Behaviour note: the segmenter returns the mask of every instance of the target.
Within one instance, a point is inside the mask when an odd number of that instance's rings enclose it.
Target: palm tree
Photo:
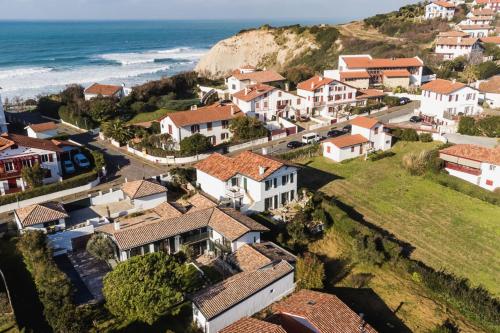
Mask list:
[[[105,136],[113,139],[117,141],[121,144],[124,144],[132,138],[133,134],[130,127],[126,126],[124,122],[120,120],[112,120],[114,121],[107,122],[103,124],[102,129]]]

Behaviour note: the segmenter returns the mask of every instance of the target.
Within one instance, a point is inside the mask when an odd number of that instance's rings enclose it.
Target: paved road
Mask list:
[[[462,135],[457,133],[455,134],[445,134],[444,137],[447,138],[448,142],[456,144],[472,144],[482,146],[489,148],[493,148],[497,146],[499,144],[499,140],[495,138],[482,137]]]

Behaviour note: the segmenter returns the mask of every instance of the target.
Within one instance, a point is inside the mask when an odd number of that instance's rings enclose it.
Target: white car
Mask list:
[[[73,160],[78,167],[82,168],[86,168],[90,167],[90,163],[88,159],[81,153],[77,153],[73,158]]]
[[[319,142],[321,139],[321,137],[316,133],[310,133],[302,136],[302,143],[307,144],[311,144]]]

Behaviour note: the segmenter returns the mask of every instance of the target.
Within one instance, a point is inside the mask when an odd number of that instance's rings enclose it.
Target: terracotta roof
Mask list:
[[[90,94],[106,96],[112,96],[119,92],[122,88],[122,86],[110,85],[108,85],[95,83],[89,87],[85,89],[84,93],[86,94]]]
[[[362,116],[358,116],[349,123],[353,125],[353,126],[357,126],[369,129],[373,128],[373,127],[379,123],[379,121],[375,118],[370,118]]]
[[[208,225],[229,240],[233,242],[249,232],[254,231],[265,232],[270,230],[249,217],[235,210],[230,208],[219,207],[214,209],[212,214],[208,222]]]
[[[411,74],[410,73],[408,70],[404,69],[405,70],[385,70],[383,71],[383,75],[390,78],[400,78],[402,77],[409,78]]]
[[[266,267],[253,271],[239,273],[221,282],[203,290],[192,297],[192,301],[208,321],[217,316],[241,302],[245,300],[271,284],[293,272],[293,267],[285,261],[283,261],[275,265]]]
[[[217,153],[212,154],[206,159],[196,164],[195,168],[223,181],[227,181],[238,173],[258,181],[260,181],[265,179],[282,167],[288,165],[287,163],[270,157],[261,155],[250,151],[245,151],[233,157],[231,157]],[[260,167],[264,167],[264,172],[260,175]]]
[[[49,202],[48,203],[38,204],[22,208],[16,209],[15,213],[19,219],[22,226],[25,227],[40,224],[57,220],[69,217],[61,203]]]
[[[33,131],[38,132],[42,132],[57,129],[57,124],[53,122],[47,122],[43,123],[33,124],[26,126],[32,129]]]
[[[466,33],[461,31],[452,30],[450,31],[444,32],[440,32],[438,35],[438,37],[465,37],[470,36]]]
[[[243,318],[239,320],[227,327],[218,332],[220,333],[288,333],[281,326],[253,318],[246,317],[248,318]]]
[[[459,144],[444,149],[440,151],[440,153],[454,156],[481,162],[491,163],[500,166],[500,147],[492,148],[487,148],[480,146],[468,144]]]
[[[485,93],[489,93],[500,94],[500,75],[497,75],[484,82],[482,82],[479,86],[479,91]]]
[[[369,79],[370,77],[370,76],[366,70],[362,71],[358,71],[346,72],[347,71],[340,72],[340,78],[341,80],[346,79]]]
[[[285,78],[278,73],[272,70],[266,70],[264,71],[258,71],[247,73],[234,73],[233,75],[236,79],[240,81],[244,81],[249,80],[256,83],[268,83],[285,80]]]
[[[487,15],[495,16],[496,14],[494,10],[493,9],[485,8],[480,8],[476,9],[472,9],[472,11],[471,11],[474,16],[478,16]]]
[[[500,0],[476,0],[476,3],[479,4],[487,4],[492,3],[490,4],[496,3],[500,3]]]
[[[248,65],[244,65],[238,68],[242,69],[251,70],[257,69],[256,68],[256,67],[246,64]]]
[[[251,85],[244,89],[234,94],[233,93],[233,97],[243,101],[247,101],[247,102],[255,99],[261,96],[274,90],[275,88],[271,86],[263,84],[258,84],[256,85]]]
[[[252,271],[268,265],[272,263],[270,259],[249,245],[245,244],[236,251],[230,255],[228,259],[232,263],[239,267],[240,271]]]
[[[361,89],[357,91],[357,94],[356,98],[359,99],[366,99],[373,98],[384,97],[385,95],[384,91],[383,90],[373,89]]]
[[[297,260],[296,256],[295,256],[286,250],[276,244],[272,242],[263,242],[259,243],[255,243],[250,246],[255,249],[274,262],[279,262],[283,260],[288,262],[293,265],[294,265]]]
[[[441,94],[449,94],[466,87],[466,85],[462,83],[458,82],[455,82],[442,79],[437,79],[423,85],[421,88],[423,90],[430,91]]]
[[[436,41],[436,45],[446,45],[467,46],[471,46],[475,44],[478,40],[478,38],[474,38],[448,37],[441,37]]]
[[[491,36],[489,37],[481,37],[480,40],[481,42],[486,43],[500,44],[500,36]]]
[[[22,135],[8,133],[10,134],[2,135],[2,140],[0,144],[1,145],[3,141],[3,146],[0,146],[0,151],[1,150],[5,149],[15,144],[21,146],[51,151],[56,152],[62,152],[62,149],[55,144],[55,143],[50,140],[34,138]],[[13,144],[8,143],[7,141],[13,142]]]
[[[351,333],[360,332],[360,326],[363,322],[362,318],[352,310],[336,296],[334,295],[308,290],[302,290],[298,292],[272,306],[272,311],[288,316],[302,317],[320,333]],[[377,331],[366,322],[363,326],[363,332],[368,333],[376,333]]]
[[[355,134],[357,135],[346,135],[338,137],[325,140],[324,143],[331,143],[339,148],[343,148],[361,144],[368,142],[369,142],[369,140],[363,136],[359,134]]]
[[[309,91],[314,91],[317,89],[329,84],[334,81],[333,79],[324,77],[322,76],[315,76],[305,81],[301,82],[297,84],[297,89],[298,89]]]
[[[244,116],[244,113],[235,105],[231,103],[225,104],[216,103],[212,105],[191,110],[171,113],[160,119],[170,118],[176,126],[181,127],[197,124],[226,120],[230,120],[235,118]]]
[[[190,212],[194,211],[199,210],[216,207],[218,205],[211,200],[203,195],[199,193],[195,194],[186,200],[193,207],[189,210]]]
[[[163,186],[155,182],[147,180],[136,180],[138,181],[133,181],[122,184],[122,191],[131,199],[137,199],[157,194],[162,193],[166,193],[167,189]]]
[[[15,145],[14,141],[13,141],[9,139],[8,138],[6,134],[0,136],[0,151],[4,150],[12,146],[13,145]]]
[[[349,68],[394,68],[415,67],[419,67],[423,66],[423,62],[417,58],[389,58],[385,59],[381,58],[371,58],[367,56],[356,56],[350,57],[343,57],[344,62],[346,63]]]
[[[153,209],[153,210],[159,217],[168,219],[169,218],[173,218],[181,216],[183,213],[178,210],[171,204],[167,202],[164,202]]]
[[[442,7],[449,8],[455,8],[455,5],[452,3],[445,1],[433,1],[433,3]]]

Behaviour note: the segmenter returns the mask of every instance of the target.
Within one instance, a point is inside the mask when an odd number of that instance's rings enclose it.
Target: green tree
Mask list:
[[[162,252],[158,252],[134,257],[120,264],[104,278],[103,292],[107,307],[112,314],[121,319],[142,321],[151,324],[164,315],[175,312],[173,307],[183,301],[185,293],[195,292],[201,285],[201,278],[198,271],[192,266],[181,262],[174,256],[170,256]]]
[[[487,79],[493,76],[500,74],[500,65],[497,65],[495,62],[491,61],[487,61],[477,65],[478,73],[478,79],[483,80]]]
[[[496,138],[500,137],[500,116],[490,116],[480,119],[476,122],[477,128],[476,132],[477,132],[481,135],[491,137],[496,137]]]
[[[301,289],[323,289],[323,282],[325,278],[325,271],[323,262],[316,256],[307,252],[303,257],[298,257],[296,265],[296,270],[297,286]]]
[[[181,140],[180,145],[180,149],[182,154],[186,156],[190,156],[199,154],[204,153],[213,147],[210,138],[207,137],[199,133],[193,135],[185,138]]]
[[[99,122],[107,121],[117,115],[117,108],[116,104],[114,100],[109,98],[98,97],[94,98],[90,101],[90,115],[94,121]]]
[[[121,144],[125,144],[127,142],[132,138],[133,134],[130,128],[126,126],[124,122],[120,120],[112,120],[114,121],[107,122],[103,124],[101,129],[106,137],[111,138],[117,141]]]
[[[460,118],[458,129],[458,133],[466,135],[476,135],[476,130],[475,119],[472,117],[465,116]]]
[[[399,138],[400,140],[405,141],[418,141],[419,139],[418,133],[413,129],[403,129]]]
[[[494,61],[499,60],[500,60],[500,47],[493,43],[484,43],[483,46],[485,48],[484,55],[487,56],[492,56]]]
[[[264,126],[262,122],[256,118],[252,117],[240,117],[233,119],[230,123],[230,130],[233,135],[232,142],[241,142],[264,137],[268,135],[268,130]]]
[[[44,96],[40,98],[39,98],[37,106],[37,111],[39,111],[42,115],[54,118],[58,118],[58,111],[61,105],[61,103],[48,96]]]
[[[95,169],[98,173],[99,172],[101,171],[103,167],[106,167],[106,162],[104,156],[104,155],[102,152],[95,150],[91,152],[94,161]]]
[[[113,245],[110,239],[101,234],[94,234],[87,243],[86,248],[87,252],[97,259],[107,262],[107,260],[113,258],[114,250]]]
[[[460,74],[460,76],[464,82],[465,82],[469,85],[473,82],[477,81],[478,80],[479,72],[478,68],[476,66],[472,65],[469,65],[465,67],[465,69]]]
[[[23,167],[21,171],[21,175],[23,179],[30,188],[34,188],[42,186],[45,173],[45,170],[41,167],[39,163],[35,163],[32,167]]]
[[[67,104],[76,103],[80,100],[84,99],[84,89],[82,86],[75,84],[71,84],[66,87],[60,94],[61,101],[63,104]]]

